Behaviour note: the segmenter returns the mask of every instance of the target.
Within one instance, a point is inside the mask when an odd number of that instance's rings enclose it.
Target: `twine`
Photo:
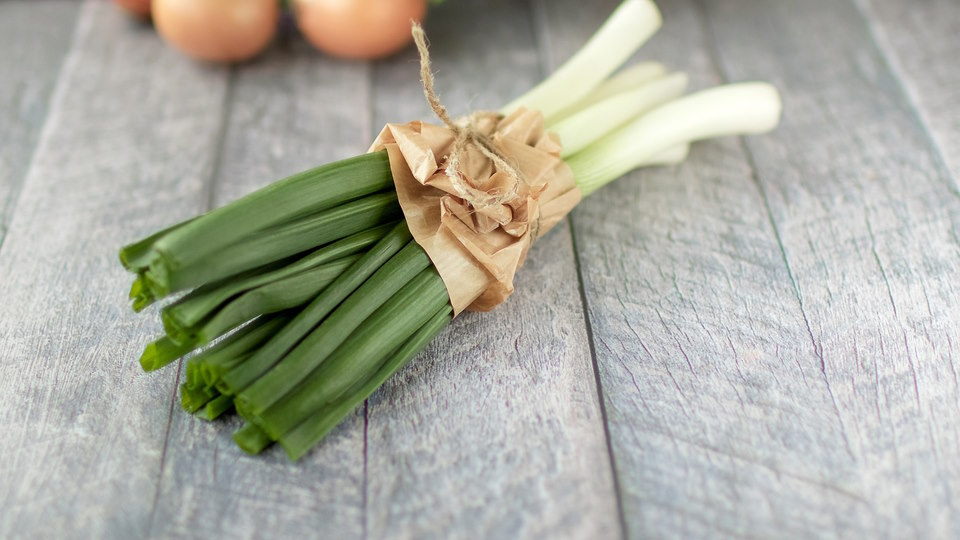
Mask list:
[[[478,111],[466,116],[453,120],[435,92],[429,52],[424,31],[418,23],[413,22],[411,32],[419,54],[422,86],[427,102],[434,113],[456,136],[445,172],[460,197],[476,208],[505,204],[513,201],[519,197],[519,184],[525,181],[520,171],[509,163],[508,159],[493,139],[480,131],[476,126],[477,120],[486,116],[503,117],[498,113]],[[505,173],[513,183],[512,189],[501,195],[495,195],[478,189],[471,185],[460,168],[461,157],[469,145],[473,145],[487,158],[491,160],[497,171]]]

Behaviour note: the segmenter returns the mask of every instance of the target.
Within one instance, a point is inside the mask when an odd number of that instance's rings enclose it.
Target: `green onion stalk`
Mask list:
[[[277,442],[294,461],[305,454],[450,323],[454,313],[444,284],[424,250],[413,239],[400,209],[386,152],[381,150],[315,168],[276,182],[225,206],[157,233],[121,249],[120,263],[136,276],[129,294],[136,312],[176,293],[184,293],[159,310],[165,334],[147,345],[140,360],[145,371],[154,371],[187,356],[185,381],[180,388],[183,409],[209,421],[235,410],[246,422],[233,438],[242,450],[256,454]],[[547,126],[564,142],[561,156],[570,167],[584,197],[637,167],[678,163],[687,156],[691,142],[713,137],[766,132],[778,124],[781,106],[776,89],[762,82],[731,84],[683,96],[688,78],[652,61],[620,68],[661,25],[660,13],[650,0],[625,0],[583,48],[544,82],[501,109],[505,115],[520,107],[542,111]]]

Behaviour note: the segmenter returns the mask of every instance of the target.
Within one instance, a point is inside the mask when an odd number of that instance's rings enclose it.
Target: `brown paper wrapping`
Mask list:
[[[556,135],[545,130],[542,115],[537,111],[521,109],[502,119],[495,113],[475,113],[472,129],[494,141],[503,158],[520,173],[520,181],[497,168],[474,144],[468,144],[460,154],[459,172],[470,192],[464,193],[464,183],[454,186],[446,170],[457,134],[449,128],[418,122],[386,125],[371,147],[371,151],[387,150],[399,201],[413,237],[430,257],[447,288],[455,315],[464,310],[487,311],[504,301],[513,291],[514,274],[523,263],[532,242],[559,222],[582,198],[574,181],[572,171],[559,156],[561,145]],[[490,204],[472,205],[467,199],[494,201]]]

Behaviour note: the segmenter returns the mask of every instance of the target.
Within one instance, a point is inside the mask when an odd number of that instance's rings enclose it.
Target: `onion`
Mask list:
[[[151,12],[151,0],[113,0],[117,5],[132,14],[144,18],[149,17]]]
[[[421,22],[426,12],[426,0],[293,0],[298,26],[309,42],[319,49],[333,56],[355,59],[365,59],[385,57],[403,48],[411,39],[411,21]]]
[[[183,52],[195,58],[212,61],[240,61],[255,56],[267,46],[276,32],[279,13],[276,0],[153,0],[152,14],[157,30],[166,41]]]

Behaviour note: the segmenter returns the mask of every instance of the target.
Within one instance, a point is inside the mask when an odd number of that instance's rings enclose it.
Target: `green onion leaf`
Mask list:
[[[214,310],[238,295],[255,288],[292,276],[346,256],[359,253],[384,237],[394,225],[386,225],[366,230],[318,249],[292,263],[282,265],[276,268],[268,267],[264,270],[254,270],[249,275],[239,276],[232,276],[196,289],[163,309],[163,315],[177,321],[178,326],[187,327],[195,326],[210,315]]]
[[[146,274],[146,282],[156,297],[163,297],[170,293],[195,287],[276,261],[351,235],[402,218],[402,213],[398,203],[396,191],[391,191],[373,195],[258,232],[234,244],[228,245],[215,243],[204,247],[205,255],[190,265],[176,269],[164,264],[162,260],[155,260]]]
[[[160,231],[140,241],[124,246],[120,251],[119,256],[121,263],[126,270],[133,272],[140,272],[144,270],[148,267],[150,262],[155,256],[152,250],[155,242],[171,232],[193,221],[198,218],[193,218]]]
[[[144,371],[149,372],[162,368],[185,355],[196,347],[189,345],[180,345],[168,337],[165,336],[155,341],[148,344],[145,349],[140,359],[140,364]]]
[[[218,382],[221,375],[239,364],[248,357],[254,349],[269,339],[292,318],[288,313],[282,315],[266,316],[258,318],[202,352],[191,358],[188,362],[188,373],[192,366],[198,371],[205,387],[213,387]]]
[[[162,321],[169,337],[178,343],[207,343],[245,322],[260,315],[273,313],[297,307],[310,302],[315,297],[358,259],[358,255],[351,255],[300,273],[281,279],[246,292],[194,327],[187,326],[175,317],[175,313],[165,311],[162,315]]]
[[[446,305],[422,327],[398,350],[389,358],[374,376],[350,390],[347,395],[334,404],[325,407],[290,431],[280,436],[277,441],[286,451],[290,459],[296,461],[319,442],[352,411],[377,390],[383,383],[424,349],[452,320],[452,308]]]
[[[193,414],[211,400],[221,394],[214,389],[202,387],[192,386],[184,382],[181,386],[181,404],[183,409],[189,413]]]
[[[233,399],[231,396],[221,395],[210,401],[201,409],[197,412],[197,416],[205,420],[211,421],[215,420],[233,408]]]
[[[347,339],[326,362],[316,369],[293,391],[259,414],[251,414],[238,406],[240,414],[263,429],[275,440],[308,418],[324,406],[335,401],[356,384],[372,376],[389,356],[399,348],[440,309],[449,303],[446,287],[434,268],[430,267],[419,274],[365,321],[362,326]]]
[[[431,266],[429,259],[419,244],[411,240],[403,249],[388,261],[358,289],[352,294],[295,348],[269,371],[237,396],[237,410],[242,414],[259,414],[290,391],[325,359],[376,311],[424,270]]]
[[[267,435],[261,428],[247,422],[232,437],[236,444],[245,452],[249,454],[258,454],[274,442]]]
[[[254,354],[253,358],[222,376],[218,389],[223,393],[234,395],[245,388],[273,366],[336,307],[406,245],[411,241],[412,237],[405,222],[400,222],[387,235],[341,275],[274,337]]]
[[[228,246],[254,233],[285,222],[337,206],[349,201],[393,188],[393,180],[386,151],[365,154],[308,170],[276,182],[227,205],[216,209],[164,235],[154,243],[153,249],[168,269],[174,271],[200,261],[207,256],[211,247]]]

